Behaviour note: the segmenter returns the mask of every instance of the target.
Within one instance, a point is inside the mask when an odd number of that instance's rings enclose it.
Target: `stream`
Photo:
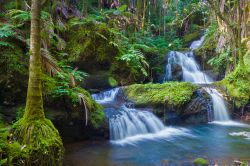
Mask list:
[[[215,88],[203,86],[212,99],[213,105],[213,114],[211,120],[208,124],[173,126],[167,126],[163,124],[161,120],[152,113],[146,110],[133,108],[132,104],[119,102],[115,99],[119,92],[120,88],[111,89],[91,96],[97,101],[105,107],[106,116],[109,120],[110,136],[110,141],[90,141],[70,144],[66,145],[65,165],[84,166],[142,166],[181,165],[191,165],[195,158],[201,157],[209,160],[211,164],[227,165],[231,165],[233,160],[246,160],[250,159],[250,126],[246,124],[241,123],[231,120],[228,110],[222,95]],[[195,59],[194,50],[200,47],[204,39],[204,35],[201,39],[193,42],[190,47],[191,51],[183,53],[184,52],[171,51],[168,56],[166,67],[165,81],[170,81],[173,79],[172,70],[173,66],[179,65],[182,70],[182,81],[191,82],[195,84],[210,84],[215,81],[211,77],[201,70]]]

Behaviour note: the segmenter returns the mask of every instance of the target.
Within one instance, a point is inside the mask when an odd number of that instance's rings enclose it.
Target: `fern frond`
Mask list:
[[[86,98],[82,93],[78,93],[79,104],[84,106],[85,114],[85,126],[89,125],[88,124],[88,113],[89,111],[88,107],[87,103],[88,105]]]
[[[56,58],[55,60],[50,54],[49,51],[45,48],[46,49],[42,49],[42,55],[41,53],[42,57],[43,63],[44,68],[50,76],[54,76],[60,72],[62,71],[58,65],[57,64]]]
[[[1,25],[0,23],[0,38],[5,38],[14,36],[16,34],[13,29],[13,26],[9,24],[7,24]]]

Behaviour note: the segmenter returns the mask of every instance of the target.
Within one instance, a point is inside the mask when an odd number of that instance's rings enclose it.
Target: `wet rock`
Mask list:
[[[181,114],[181,116],[182,120],[188,123],[205,123],[209,122],[212,118],[212,102],[210,97],[204,89],[200,89],[195,92],[195,97],[189,102],[184,110]]]
[[[172,80],[175,81],[181,81],[183,76],[183,74],[182,67],[178,64],[174,64],[170,67],[172,67]]]
[[[83,84],[82,87],[84,87],[86,89],[91,89],[89,90],[97,89],[101,90],[103,89],[107,89],[111,88],[109,81],[109,73],[105,71],[99,71],[97,72],[96,72],[89,74],[89,76],[85,79]]]
[[[68,112],[64,110],[50,110],[46,112],[46,116],[50,119],[58,130],[63,140],[63,142],[67,143],[85,140],[88,139],[92,139],[96,138],[101,139],[99,138],[105,139],[109,139],[109,134],[108,123],[106,120],[104,123],[100,128],[95,128],[89,124],[86,127],[84,117],[81,111]]]
[[[202,158],[198,158],[194,160],[194,165],[197,166],[208,166],[209,165],[208,161]]]
[[[195,91],[195,92],[192,98],[188,103],[183,106],[179,107],[167,106],[165,112],[165,119],[166,123],[170,124],[183,123],[189,123],[193,124],[200,123],[206,123],[210,121],[213,117],[212,116],[212,102],[211,98],[207,92],[203,89],[202,88]]]

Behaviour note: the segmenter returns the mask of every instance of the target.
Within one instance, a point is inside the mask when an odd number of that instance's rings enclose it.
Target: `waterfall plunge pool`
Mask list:
[[[119,105],[114,102],[119,89],[117,88],[98,94],[91,95],[95,100],[106,107],[113,107],[108,111],[106,111],[106,115],[111,116],[113,111],[117,115],[109,122],[110,128],[111,141],[100,141],[76,143],[66,145],[66,153],[64,165],[69,166],[161,166],[170,166],[181,165],[186,166],[193,165],[193,160],[200,157],[204,158],[210,161],[210,165],[233,165],[234,160],[250,160],[250,129],[249,125],[242,124],[231,120],[226,107],[223,97],[216,89],[205,87],[205,89],[211,97],[213,102],[214,121],[208,124],[191,125],[181,126],[165,126],[156,116],[149,112],[142,110],[136,110],[132,108],[124,107],[124,102]],[[199,40],[193,42],[190,47],[192,51],[185,53],[175,51],[171,51],[168,56],[168,64],[166,64],[166,73],[165,80],[170,82],[173,78],[172,69],[173,65],[179,65],[182,69],[182,81],[191,82],[195,84],[209,84],[215,81],[202,71],[195,59],[194,50],[200,47],[204,40],[204,36]]]
[[[230,165],[232,161],[237,159],[246,160],[250,159],[250,128],[246,125],[231,125],[215,124],[196,125],[192,125],[177,127],[172,127],[168,128],[160,133],[152,134],[149,138],[145,137],[134,141],[127,140],[127,143],[113,143],[109,141],[99,141],[75,143],[66,145],[65,165],[83,166],[161,166],[167,163],[170,165],[192,165],[192,161],[196,158],[201,157],[208,159],[212,164],[217,163],[220,165]]]

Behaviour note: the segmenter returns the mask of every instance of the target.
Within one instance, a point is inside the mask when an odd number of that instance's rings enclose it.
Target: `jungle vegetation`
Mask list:
[[[140,104],[151,103],[164,103],[165,97],[169,97],[174,105],[182,104],[186,102],[196,87],[188,83],[179,83],[153,84],[163,82],[164,68],[167,53],[171,50],[188,50],[189,43],[205,33],[205,42],[196,53],[206,68],[218,74],[221,80],[215,83],[230,96],[237,108],[242,108],[249,103],[250,95],[250,42],[249,38],[250,0],[235,1],[231,0],[126,0],[0,0],[0,101],[0,165],[62,165],[64,148],[60,134],[49,118],[48,109],[53,112],[64,111],[71,119],[76,111],[80,114],[82,125],[91,130],[97,130],[105,125],[105,118],[102,106],[93,100],[90,93],[117,86],[129,86],[125,92]],[[160,89],[172,92],[165,94],[159,94],[153,89]],[[139,90],[149,98],[142,98],[135,97]],[[151,98],[147,88],[151,89],[150,93],[156,93],[155,98]]]

